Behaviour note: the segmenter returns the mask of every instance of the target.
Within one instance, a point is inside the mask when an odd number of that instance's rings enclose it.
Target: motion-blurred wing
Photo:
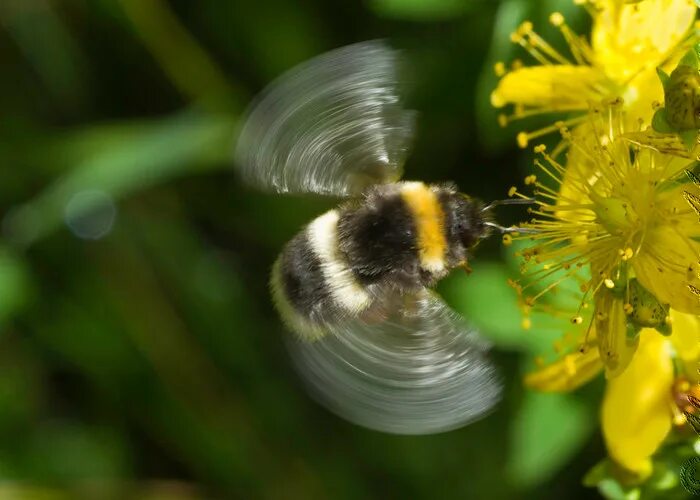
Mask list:
[[[398,98],[396,69],[397,53],[378,40],[351,45],[323,54],[287,72],[265,89],[253,104],[239,138],[235,155],[236,164],[247,181],[258,187],[279,192],[309,192],[340,196],[356,195],[369,184],[392,182],[398,179],[413,135],[414,112],[403,109]]]
[[[438,296],[426,291],[396,309],[383,319],[350,320],[337,326],[323,339],[313,342],[290,342],[290,348],[297,368],[314,398],[339,416],[368,428],[396,434],[430,434],[457,428],[484,416],[500,399],[501,385],[494,368],[486,358],[487,347],[465,323]]]

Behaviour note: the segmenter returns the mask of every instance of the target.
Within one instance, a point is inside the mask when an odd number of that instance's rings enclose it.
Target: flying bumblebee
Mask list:
[[[466,267],[470,250],[494,229],[506,230],[491,220],[491,207],[458,192],[454,185],[434,185],[399,180],[413,134],[415,113],[404,109],[399,98],[398,53],[378,40],[335,49],[292,69],[266,88],[251,106],[237,143],[235,162],[243,178],[252,185],[280,193],[313,193],[344,198],[341,204],[310,222],[285,246],[274,265],[270,282],[274,303],[286,325],[297,335],[288,342],[296,367],[314,398],[339,416],[372,429],[399,434],[427,434],[457,428],[485,415],[500,400],[501,384],[487,356],[488,345],[430,289],[454,268]]]

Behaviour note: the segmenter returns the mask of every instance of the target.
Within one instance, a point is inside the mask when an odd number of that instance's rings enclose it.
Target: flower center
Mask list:
[[[614,236],[629,236],[639,225],[640,219],[632,204],[625,198],[615,196],[609,197],[602,197],[591,191],[591,197],[594,204],[593,210],[596,216],[596,220],[603,226],[608,233]]]

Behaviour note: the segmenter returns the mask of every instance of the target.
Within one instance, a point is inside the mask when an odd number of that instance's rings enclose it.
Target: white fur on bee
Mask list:
[[[319,217],[308,225],[307,234],[312,250],[320,260],[325,281],[335,302],[341,307],[351,314],[357,314],[368,308],[372,301],[371,297],[364,287],[356,280],[351,270],[339,254],[337,236],[337,226],[339,218],[338,210],[332,210]]]

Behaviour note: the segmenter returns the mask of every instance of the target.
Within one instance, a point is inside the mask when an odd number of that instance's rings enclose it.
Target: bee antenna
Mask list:
[[[539,230],[532,228],[525,228],[516,226],[512,226],[506,227],[490,221],[485,221],[483,224],[489,227],[495,228],[497,230],[502,234],[514,233],[533,234],[538,233]]]
[[[484,212],[489,211],[493,208],[497,206],[510,205],[524,205],[537,203],[535,198],[507,198],[509,199],[496,200],[485,206],[481,211]]]

